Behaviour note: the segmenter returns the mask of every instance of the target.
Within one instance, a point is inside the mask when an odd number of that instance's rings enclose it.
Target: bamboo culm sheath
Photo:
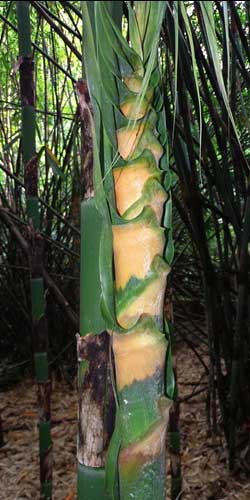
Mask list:
[[[129,331],[123,334],[112,332],[119,406],[119,417],[121,429],[121,449],[119,453],[119,476],[121,499],[126,500],[131,498],[142,499],[165,499],[165,434],[170,404],[164,395],[165,369],[167,342],[164,334],[161,330],[163,326],[163,303],[167,276],[169,267],[163,258],[165,243],[164,230],[161,226],[164,205],[168,196],[161,183],[162,177],[158,164],[164,151],[155,133],[155,124],[152,118],[153,111],[152,104],[154,96],[153,89],[149,88],[144,99],[140,102],[139,97],[143,80],[137,73],[124,77],[124,83],[130,93],[120,105],[120,109],[125,116],[133,121],[130,125],[117,131],[118,152],[126,163],[113,169],[116,202],[117,210],[122,219],[122,224],[113,225],[113,240],[115,271],[117,320],[121,326]]]
[[[136,2],[127,2],[128,14],[128,29],[127,40],[123,35],[118,2],[82,2],[84,28],[83,32],[85,69],[93,112],[93,151],[94,165],[93,172],[95,204],[102,222],[97,264],[100,280],[99,306],[111,339],[114,364],[113,386],[116,399],[116,413],[115,426],[106,459],[106,489],[108,497],[114,500],[165,500],[165,464],[165,438],[171,400],[166,397],[166,372],[170,373],[168,338],[163,313],[163,307],[167,276],[170,270],[173,254],[170,186],[171,182],[167,154],[167,138],[160,84],[161,78],[158,65],[160,31],[166,7],[166,2]]]

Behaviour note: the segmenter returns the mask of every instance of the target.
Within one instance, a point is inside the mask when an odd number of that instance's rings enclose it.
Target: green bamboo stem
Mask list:
[[[93,189],[93,167],[91,121],[91,114],[88,90],[85,80],[81,80],[77,83],[77,87],[82,123],[82,158],[83,164],[81,173],[83,201],[81,205],[81,238],[80,303],[80,333],[77,337],[78,376],[78,431],[77,454],[78,463],[77,480],[77,500],[90,500],[98,498],[108,500],[105,490],[105,474],[104,470],[106,453],[111,432],[114,412],[112,406],[113,397],[111,385],[109,368],[110,340],[100,308],[101,288],[99,269],[99,251],[102,226],[102,219],[96,208]]]
[[[24,168],[24,179],[26,191],[26,201],[29,226],[28,240],[32,314],[32,329],[35,371],[38,391],[39,437],[40,469],[40,484],[41,488],[40,495],[42,499],[52,499],[52,453],[50,400],[51,388],[49,377],[47,349],[48,337],[47,325],[45,313],[44,287],[43,280],[43,239],[39,233],[40,219],[38,196],[38,164],[36,152],[36,144],[35,131],[36,127],[35,108],[35,96],[31,40],[29,6],[29,2],[17,2],[20,83],[22,111],[22,157]]]
[[[99,266],[103,316],[108,327],[113,349],[115,368],[115,390],[117,398],[116,425],[109,448],[106,467],[106,481],[108,494],[115,500],[165,500],[165,438],[170,402],[165,396],[166,391],[165,382],[167,343],[164,329],[163,308],[166,279],[173,255],[171,216],[171,199],[164,186],[169,190],[170,178],[165,151],[166,136],[162,100],[158,84],[160,76],[157,66],[157,51],[161,24],[165,9],[165,2],[134,2],[132,7],[129,2],[129,44],[117,27],[112,2],[95,2],[95,7],[90,16],[87,2],[82,2],[85,19],[84,32],[84,47],[86,55],[86,71],[94,112],[94,181],[97,210],[104,223],[100,247]],[[167,207],[163,223],[167,229],[167,240],[162,222],[165,202]],[[114,263],[114,277],[112,270],[112,259]],[[104,84],[97,85],[101,78]],[[162,168],[166,171],[165,179]]]
[[[98,262],[99,256],[100,235],[102,224],[101,218],[95,206],[95,201],[93,197],[82,202],[81,213],[81,277],[80,300],[80,334],[77,338],[78,378],[78,399],[79,403],[78,416],[78,442],[77,449],[78,467],[77,496],[78,500],[89,500],[99,498],[106,500],[104,473],[105,459],[110,433],[109,429],[112,425],[112,407],[110,403],[113,398],[110,384],[109,367],[109,336],[105,330],[105,324],[100,313],[100,283]],[[105,409],[108,403],[110,414]]]
[[[181,452],[181,444],[179,427],[180,413],[180,403],[178,395],[177,376],[177,370],[176,357],[173,361],[173,367],[176,383],[173,398],[173,404],[170,410],[168,431],[169,439],[170,470],[171,474],[171,500],[175,500],[180,497],[182,488]],[[169,331],[171,338],[174,325],[173,296],[173,290],[169,284],[166,292],[165,303],[165,316],[168,322]]]

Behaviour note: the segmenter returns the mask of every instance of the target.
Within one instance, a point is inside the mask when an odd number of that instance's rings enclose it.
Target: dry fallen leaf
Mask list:
[[[207,437],[207,429],[204,393],[200,393],[193,400],[181,403],[180,425],[182,449],[183,489],[182,500],[207,500],[214,492],[219,496],[219,500],[250,500],[250,483],[246,476],[234,477],[229,476],[226,466],[227,452],[223,436],[219,435],[215,439]],[[0,475],[1,479],[0,500],[39,500],[39,470],[38,437],[36,402],[36,386],[31,380],[27,379],[13,388],[1,394],[1,410],[3,422],[3,428],[9,431],[4,433],[5,445],[0,451]],[[53,489],[53,500],[75,500],[76,468],[77,398],[76,392],[66,384],[61,382],[55,382],[52,397],[52,430],[54,450]],[[185,347],[178,348],[177,358],[178,364],[179,394],[181,398],[185,398],[193,390],[195,382],[200,379],[203,372],[203,368],[193,353]],[[168,491],[170,487],[169,460],[167,481]],[[193,382],[191,387],[188,382]]]
[[[75,492],[74,490],[70,490],[72,491],[66,496],[64,500],[74,500],[75,496]]]

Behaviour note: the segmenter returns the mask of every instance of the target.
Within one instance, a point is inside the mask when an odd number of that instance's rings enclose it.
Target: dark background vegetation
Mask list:
[[[228,445],[230,467],[241,466],[240,457],[243,449],[245,461],[249,463],[250,391],[250,289],[249,285],[250,215],[249,161],[250,151],[250,2],[211,2],[215,38],[208,40],[200,2],[177,2],[184,5],[190,22],[188,29],[185,15],[179,5],[179,31],[178,66],[175,62],[176,41],[173,11],[175,2],[167,2],[166,16],[162,31],[160,52],[162,68],[164,98],[169,136],[169,158],[173,171],[173,182],[175,257],[171,279],[174,307],[174,346],[185,341],[187,357],[190,349],[196,354],[203,368],[207,383],[207,418],[210,431],[215,433],[222,429]],[[46,307],[49,330],[49,356],[51,369],[71,380],[76,374],[75,336],[78,328],[79,295],[80,205],[83,189],[82,126],[75,83],[82,75],[80,2],[31,1],[31,16],[36,95],[36,149],[39,154],[39,198],[41,210],[41,232],[44,243],[44,270]],[[19,80],[17,25],[15,2],[0,2],[0,309],[0,387],[7,387],[32,371],[31,314],[28,261],[22,244],[28,231],[21,149],[21,110]],[[230,105],[233,121],[227,113]],[[222,95],[222,84],[227,96]],[[220,63],[218,73],[217,56]]]

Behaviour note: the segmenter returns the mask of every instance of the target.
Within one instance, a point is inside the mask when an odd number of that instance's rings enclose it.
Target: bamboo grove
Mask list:
[[[163,320],[162,299],[167,277],[174,303],[174,342],[185,342],[187,357],[191,348],[205,371],[190,398],[200,391],[205,394],[208,432],[213,435],[224,433],[230,468],[244,468],[248,460],[247,439],[250,412],[249,391],[249,117],[250,110],[248,69],[250,58],[248,38],[249,2],[160,2],[118,2],[0,2],[1,77],[0,94],[0,218],[1,386],[32,372],[35,354],[39,392],[38,407],[40,427],[41,491],[49,499],[51,495],[51,461],[46,458],[51,449],[49,409],[49,370],[71,380],[76,373],[75,336],[77,330],[79,418],[78,451],[78,498],[85,498],[86,490],[101,498],[125,498],[137,489],[138,498],[150,497],[150,487],[160,497],[164,488],[164,475],[160,473],[165,459],[153,434],[166,427],[168,404],[164,395],[174,396],[168,326]],[[172,499],[181,491],[180,471],[174,479],[174,461],[179,461],[178,410],[170,421]],[[143,446],[150,446],[150,437],[154,440],[153,456],[142,454]],[[31,40],[20,18],[24,15],[30,18]],[[28,83],[24,81],[27,55],[31,71]],[[126,465],[128,458],[137,465],[132,472]],[[31,330],[39,342],[31,346]],[[166,356],[167,377],[163,371],[163,360]],[[183,405],[181,392],[175,406]],[[175,255],[173,260],[172,230],[175,243]],[[155,309],[150,309],[155,294]]]

